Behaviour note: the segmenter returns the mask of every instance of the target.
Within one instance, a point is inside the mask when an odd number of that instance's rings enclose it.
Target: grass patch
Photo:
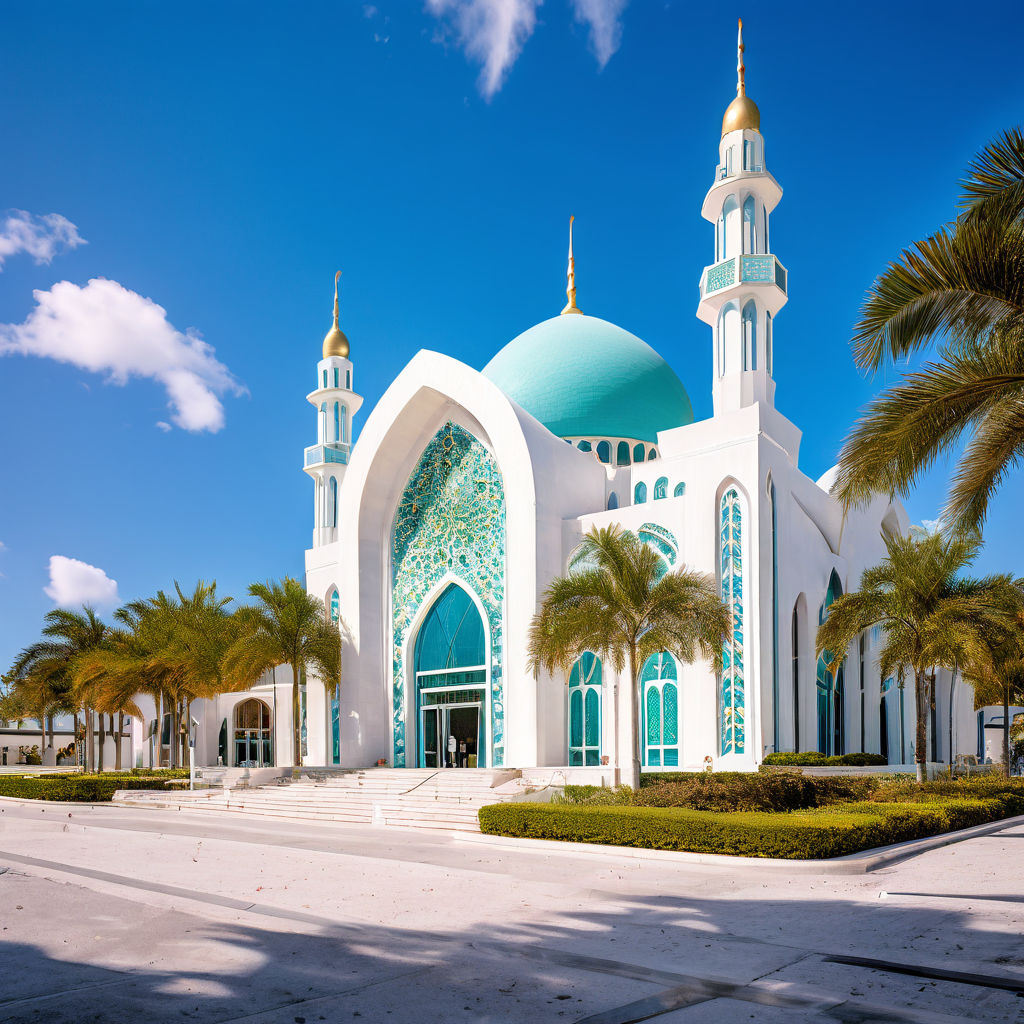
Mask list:
[[[790,859],[830,858],[964,828],[1024,812],[1024,800],[1018,795],[979,799],[949,799],[910,804],[863,802],[783,813],[761,812],[712,812],[679,807],[595,806],[510,803],[484,806],[479,812],[481,830],[488,834],[690,852]]]
[[[159,770],[149,769],[128,772],[93,774],[52,774],[41,776],[0,776],[0,796],[51,801],[86,802],[109,802],[116,791],[121,789],[164,790],[166,780],[188,778],[188,770]]]

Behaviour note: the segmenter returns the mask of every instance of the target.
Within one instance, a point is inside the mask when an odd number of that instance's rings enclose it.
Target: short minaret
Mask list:
[[[333,325],[324,338],[322,351],[323,357],[317,366],[317,388],[306,397],[317,409],[317,444],[304,450],[304,471],[313,478],[315,485],[313,548],[338,540],[339,492],[349,459],[351,444],[351,423],[362,402],[362,397],[353,391],[353,365],[349,358],[350,350],[349,341],[339,326],[338,282],[341,275],[340,270],[335,277]]]
[[[738,36],[737,95],[724,114],[715,181],[703,201],[702,216],[715,225],[715,261],[702,272],[697,317],[714,328],[713,405],[715,416],[760,402],[774,404],[772,321],[787,300],[787,275],[784,267],[769,250],[769,217],[782,195],[781,187],[766,169],[758,106],[746,95],[742,20]]]

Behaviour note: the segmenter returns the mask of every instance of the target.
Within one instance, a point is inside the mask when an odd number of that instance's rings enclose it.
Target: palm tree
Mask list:
[[[74,671],[83,657],[101,648],[107,640],[108,628],[88,605],[79,612],[63,609],[54,609],[45,616],[42,640],[23,649],[8,674],[15,688],[22,687],[36,692],[36,706],[51,707],[51,713],[70,710],[74,713],[76,744],[78,709],[83,708],[86,727],[86,767],[91,770],[96,769],[94,742],[93,710],[87,703],[83,706],[73,694]]]
[[[876,492],[905,495],[928,467],[968,437],[954,476],[943,519],[961,530],[982,524],[991,497],[1006,474],[1024,457],[1024,132],[1017,127],[1002,134],[975,158],[962,185],[959,219],[903,252],[870,288],[853,339],[856,365],[871,372],[916,354],[935,341],[943,341],[938,360],[927,362],[869,404],[844,444],[834,491],[847,507],[865,502]]]
[[[1019,587],[1008,595],[1005,608],[1009,620],[1006,627],[991,631],[975,657],[963,667],[964,678],[972,684],[975,692],[975,704],[977,708],[993,704],[1001,704],[1003,711],[1003,764],[1005,774],[1009,777],[1011,768],[1010,745],[1011,734],[1010,705],[1024,703],[1024,611]]]
[[[1008,624],[1006,605],[1016,590],[1008,576],[968,579],[961,574],[971,564],[981,545],[978,535],[936,533],[885,537],[886,559],[862,574],[859,589],[840,596],[829,608],[827,619],[817,628],[816,655],[824,655],[831,673],[837,671],[851,645],[863,631],[880,624],[886,637],[880,656],[881,678],[896,677],[901,687],[909,672],[914,682],[916,717],[915,757],[918,783],[923,781],[927,754],[927,725],[931,699],[931,678],[936,668],[975,663],[984,653],[989,635]]]
[[[632,729],[631,786],[639,787],[641,763],[639,720],[639,672],[649,656],[665,650],[687,664],[701,657],[711,660],[717,671],[721,666],[723,645],[731,633],[730,613],[720,598],[713,577],[682,567],[667,571],[662,557],[633,533],[613,524],[586,534],[570,561],[568,574],[552,581],[532,622],[528,640],[529,663],[533,672],[558,670],[567,676],[579,656],[588,651],[610,661],[617,673],[628,667],[631,690],[631,721]]]
[[[341,644],[339,626],[331,622],[322,601],[308,593],[298,580],[288,577],[280,581],[251,584],[248,592],[259,603],[241,608],[236,612],[239,629],[237,638],[228,650],[223,662],[224,677],[234,690],[253,686],[265,672],[278,665],[288,664],[292,672],[293,762],[298,767],[302,762],[300,685],[307,668],[311,668],[324,680],[335,680],[340,676]]]

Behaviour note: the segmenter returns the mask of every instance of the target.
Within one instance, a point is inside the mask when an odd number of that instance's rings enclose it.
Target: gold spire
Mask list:
[[[573,226],[574,216],[570,215],[570,220],[567,283],[566,291],[568,302],[561,312],[562,315],[574,313],[581,314],[582,312],[576,305],[575,271],[573,249]]]
[[[743,58],[744,51],[742,18],[738,20],[737,61],[737,95],[725,112],[722,127],[722,137],[732,131],[743,129],[759,130],[760,116],[757,106],[745,93],[745,66]]]
[[[323,340],[323,359],[333,356],[348,358],[350,350],[349,342],[345,334],[339,328],[339,308],[338,285],[341,274],[340,269],[335,275],[335,284],[333,318],[333,324]]]

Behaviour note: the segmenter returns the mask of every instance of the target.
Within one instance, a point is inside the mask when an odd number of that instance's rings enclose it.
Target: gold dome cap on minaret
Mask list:
[[[334,356],[349,358],[350,346],[347,337],[341,330],[339,326],[339,314],[338,283],[342,271],[337,271],[335,279],[335,286],[333,324],[323,340],[323,358]]]
[[[722,132],[723,137],[730,132],[743,129],[760,130],[760,115],[758,107],[745,93],[745,66],[743,60],[744,47],[742,33],[742,18],[738,24],[738,59],[737,70],[738,78],[736,98],[731,102],[723,117]]]

